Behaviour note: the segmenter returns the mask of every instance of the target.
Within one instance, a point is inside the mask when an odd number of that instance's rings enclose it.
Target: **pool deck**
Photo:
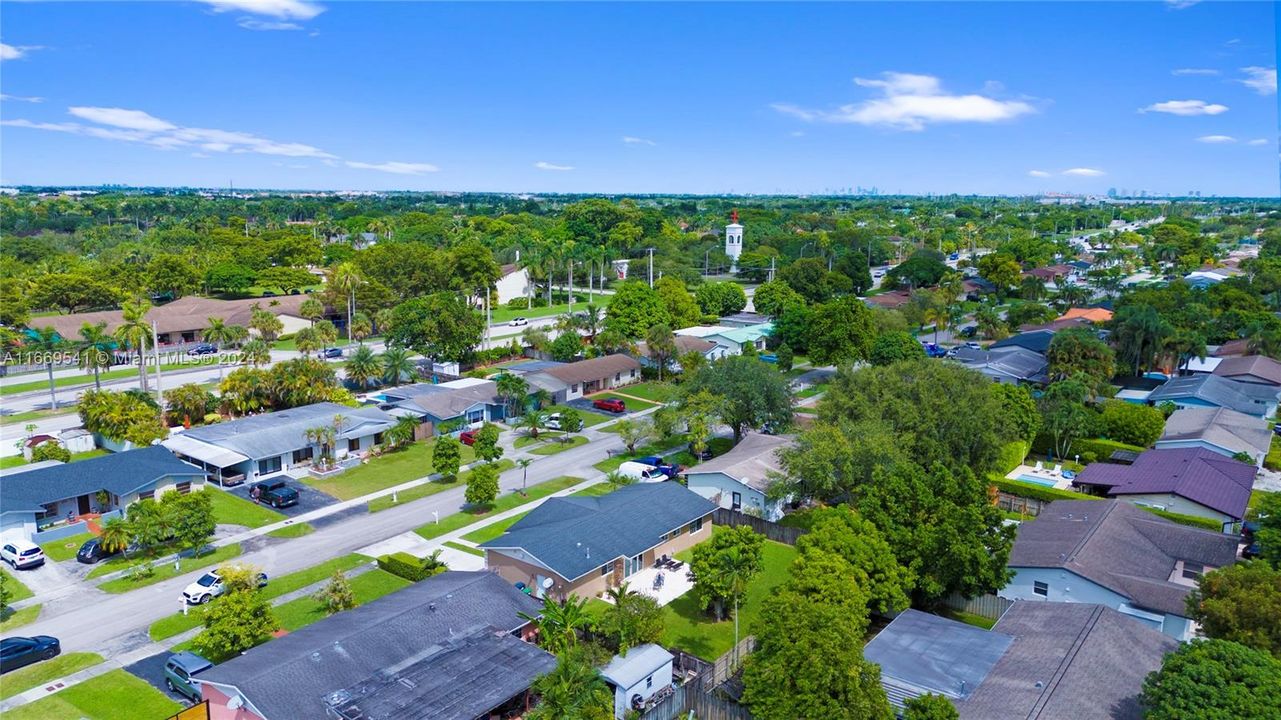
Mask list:
[[[1072,480],[1064,477],[1060,474],[1053,472],[1053,466],[1039,470],[1032,466],[1022,464],[1006,475],[1006,479],[1021,480],[1025,478],[1036,478],[1040,484],[1062,490],[1071,490]]]

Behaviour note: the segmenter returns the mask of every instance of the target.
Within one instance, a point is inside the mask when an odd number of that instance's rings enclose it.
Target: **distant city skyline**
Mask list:
[[[227,187],[314,190],[409,190],[642,194],[820,194],[857,188],[891,194],[1027,195],[1048,192],[1102,195],[1123,189],[1164,195],[1277,196],[1280,192],[1274,3],[1171,3],[535,4],[314,3],[307,0],[208,0],[170,3],[6,3],[0,6],[0,184]]]

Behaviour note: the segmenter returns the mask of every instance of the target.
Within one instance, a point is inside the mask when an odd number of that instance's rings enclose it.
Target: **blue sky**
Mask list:
[[[1277,24],[1273,2],[777,4],[441,4],[212,0],[204,2],[4,3],[0,6],[0,182],[18,183],[172,185],[294,188],[624,192],[814,192],[859,186],[909,193],[1103,192],[1109,188],[1230,195],[1278,196]]]

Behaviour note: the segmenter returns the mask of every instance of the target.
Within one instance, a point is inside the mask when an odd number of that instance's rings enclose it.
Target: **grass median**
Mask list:
[[[349,500],[434,474],[431,459],[436,440],[432,439],[414,443],[406,448],[389,452],[329,478],[305,477],[304,483],[341,500]],[[467,465],[476,459],[471,446],[462,445],[461,465]]]
[[[173,562],[153,562],[150,575],[134,578],[126,576],[101,583],[98,587],[102,591],[114,594],[127,592],[161,582],[198,569],[220,564],[240,555],[242,551],[241,545],[237,543],[217,548],[212,552],[194,557],[183,557],[176,571]],[[125,568],[126,566],[110,568],[108,572]],[[96,572],[107,568],[100,567],[93,572]]]
[[[458,486],[465,485],[472,471],[462,471],[453,481],[435,480],[398,492],[394,503],[392,496],[388,495],[369,501],[368,506],[369,512],[376,512],[417,500]],[[500,473],[510,469],[515,465],[511,459],[503,459],[496,462],[497,469]]]
[[[56,694],[5,712],[4,720],[154,720],[170,717],[183,707],[146,682],[122,670],[116,669],[69,687]]]

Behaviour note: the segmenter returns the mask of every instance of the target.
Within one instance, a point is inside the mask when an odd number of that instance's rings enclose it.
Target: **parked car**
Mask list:
[[[528,325],[528,319],[521,317],[516,317],[509,322],[509,326],[515,327]]]
[[[694,445],[691,443],[688,448],[689,453],[701,461],[706,461],[711,459],[714,457],[710,447],[705,446],[701,453],[696,451]]]
[[[981,350],[983,349],[981,344],[973,341],[969,341],[964,343],[964,347],[976,350]]]
[[[202,695],[199,686],[199,682],[194,676],[212,667],[213,663],[199,655],[188,651],[184,651],[172,655],[166,662],[164,669],[165,686],[172,692],[183,696],[192,702],[200,702]]]
[[[1244,522],[1242,526],[1242,542],[1245,546],[1241,552],[1242,559],[1252,559],[1258,557],[1261,549],[1257,536],[1257,532],[1259,529],[1259,524],[1257,520]]]
[[[593,401],[593,407],[615,413],[621,413],[626,412],[626,406],[624,400],[615,398],[601,398]]]
[[[61,649],[59,640],[55,637],[44,635],[29,637],[12,637],[3,639],[0,643],[0,673],[4,673],[21,668],[34,663],[50,659],[60,654]]]
[[[469,446],[473,445],[476,439],[476,431],[471,429],[460,432],[459,439],[462,444]]]
[[[561,421],[561,413],[553,413],[547,417],[544,423],[544,428],[552,430],[562,430]]]
[[[299,494],[295,489],[290,487],[282,480],[255,482],[250,489],[250,497],[257,502],[267,504],[277,509],[298,504]]]
[[[641,483],[647,483],[662,482],[668,479],[668,475],[662,470],[656,467],[639,462],[633,461],[628,461],[621,464],[617,471],[620,475],[633,479]]]
[[[922,342],[922,345],[928,357],[933,358],[945,357],[947,354],[947,350],[931,342]]]
[[[38,567],[44,564],[45,556],[42,550],[36,545],[28,540],[12,539],[0,546],[0,558],[7,562],[14,570]]]
[[[676,465],[666,462],[660,456],[647,456],[636,459],[636,462],[649,465],[663,472],[669,478],[674,478],[678,476],[680,472],[680,467]]]
[[[84,564],[94,564],[119,554],[119,550],[112,552],[107,551],[102,544],[100,539],[95,537],[85,542],[78,551],[76,557],[77,561]]]
[[[187,353],[190,356],[200,356],[218,353],[218,349],[215,345],[208,343],[201,343],[188,350]]]
[[[183,598],[190,604],[204,604],[224,593],[226,588],[218,569],[207,572],[183,590]],[[268,584],[268,576],[260,571],[257,576],[257,586],[261,588]]]
[[[335,359],[343,357],[343,350],[340,348],[333,347],[335,348],[326,348],[320,352],[325,359]]]
[[[962,328],[960,335],[965,338],[972,338],[976,336],[978,329],[976,325],[973,325]]]

